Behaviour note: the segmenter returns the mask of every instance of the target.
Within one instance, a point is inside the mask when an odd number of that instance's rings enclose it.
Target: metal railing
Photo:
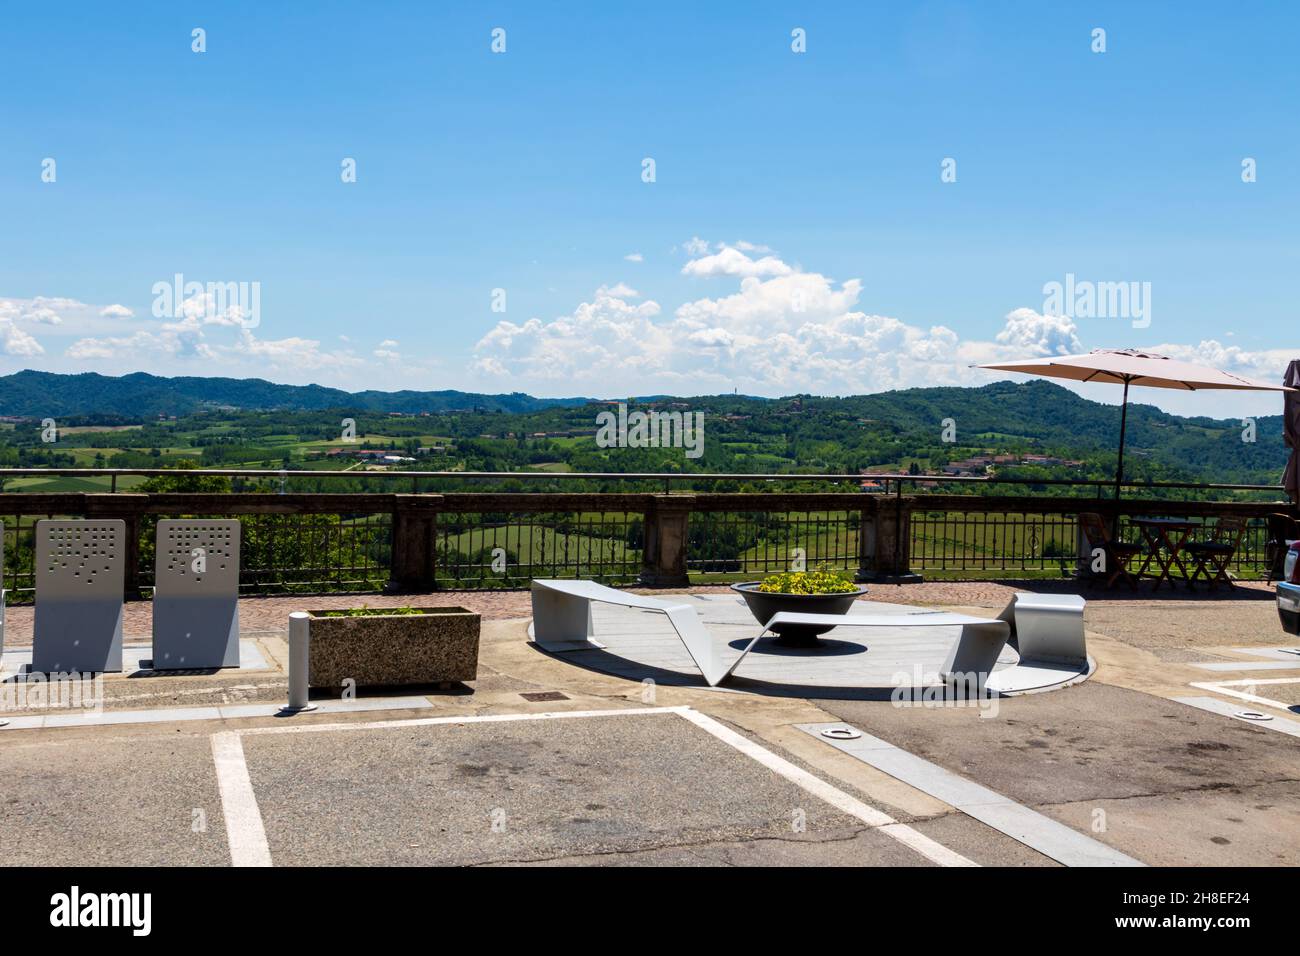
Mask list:
[[[1105,497],[1109,485],[1091,481],[1009,479],[918,475],[869,476],[893,482],[888,496],[843,489],[861,475],[793,475],[378,472],[367,474],[388,481],[411,479],[418,494],[398,483],[398,493],[293,493],[278,486],[244,493],[58,493],[29,491],[0,493],[0,519],[5,527],[3,583],[15,604],[32,598],[35,522],[44,517],[123,517],[133,532],[127,593],[147,593],[153,581],[153,530],[158,516],[237,517],[242,523],[241,588],[245,593],[371,591],[395,582],[407,587],[476,588],[521,587],[534,577],[585,577],[617,584],[731,580],[799,567],[826,567],[884,576],[909,572],[956,578],[1072,575],[1078,566],[1078,512],[1102,511],[1117,523],[1122,538],[1138,541],[1131,520],[1138,515],[1169,514],[1208,524],[1224,514],[1245,517],[1249,524],[1229,568],[1241,578],[1259,577],[1268,572],[1268,515],[1294,511],[1275,486],[1177,483],[1127,487],[1215,491],[1236,501]],[[651,491],[558,493],[550,490],[432,492],[425,484],[468,480],[564,482],[577,479],[732,486],[762,480],[761,491],[725,490],[667,494]],[[0,481],[12,475],[230,477],[279,479],[283,472],[263,469],[122,469],[0,469]],[[945,494],[943,486],[969,487],[1001,484],[1039,494]],[[790,491],[785,483],[830,483],[830,488]],[[355,473],[288,472],[306,478]],[[1274,500],[1240,500],[1239,492]],[[1068,489],[1068,494],[1043,494],[1042,489]]]
[[[985,577],[1072,577],[1079,568],[1079,525],[1077,515],[1063,512],[1029,513],[927,511],[923,507],[910,515],[910,569],[935,577],[977,579]],[[1228,565],[1231,574],[1240,579],[1263,579],[1269,572],[1268,533],[1266,518],[1251,518]],[[1119,516],[1119,539],[1145,548],[1133,566],[1135,570],[1145,558],[1146,543],[1129,516]],[[1189,540],[1206,540],[1211,535],[1214,517],[1199,520],[1200,527],[1190,533]]]
[[[713,577],[745,577],[802,568],[824,567],[841,570],[858,570],[860,563],[860,513],[849,511],[786,511],[776,512],[738,512],[716,511],[693,513],[689,519],[686,558],[687,569],[703,579]]]
[[[533,578],[586,578],[607,583],[634,582],[643,567],[643,516],[638,513],[582,512],[578,513],[479,513],[444,514],[437,523],[436,579],[438,586],[455,589],[482,589],[524,587]]]

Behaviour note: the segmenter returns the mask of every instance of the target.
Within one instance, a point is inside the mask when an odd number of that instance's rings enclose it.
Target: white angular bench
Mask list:
[[[1076,595],[1055,595],[1018,592],[997,618],[1009,624],[1020,661],[1016,666],[998,672],[989,680],[990,689],[1010,693],[1061,684],[1086,675],[1092,667],[1087,654],[1084,624],[1085,599]]]
[[[678,600],[667,600],[629,593],[604,586],[592,581],[534,579],[531,588],[534,643],[548,652],[560,653],[603,648],[594,638],[591,611],[592,601],[664,613],[709,686],[716,686],[731,673],[759,637],[754,638],[730,665],[723,664],[718,644],[699,619],[693,607]]]
[[[834,615],[814,613],[780,612],[767,622],[764,634],[778,624],[832,625],[836,627],[914,627],[959,626],[962,630],[948,653],[939,673],[940,678],[946,682],[957,681],[972,682],[981,687],[985,686],[1011,633],[1011,627],[1006,621],[948,612],[922,610],[912,613]]]
[[[774,623],[827,624],[837,627],[919,627],[954,626],[962,628],[938,674],[944,682],[965,681],[998,693],[1014,693],[1062,684],[1086,676],[1090,669],[1083,627],[1084,598],[1072,595],[1044,595],[1020,592],[996,618],[986,618],[941,611],[920,610],[910,613],[828,615],[812,613],[780,612],[733,659],[724,664],[719,646],[691,606],[680,601],[633,594],[583,580],[536,580],[532,581],[533,637],[537,646],[554,653],[604,648],[595,638],[590,606],[593,601],[664,613],[710,687],[728,678]],[[1016,665],[994,672],[999,655],[1012,636],[1021,659]]]

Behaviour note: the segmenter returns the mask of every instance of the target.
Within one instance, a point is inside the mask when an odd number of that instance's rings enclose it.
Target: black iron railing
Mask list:
[[[297,493],[278,471],[238,469],[192,470],[0,469],[0,481],[17,474],[124,476],[231,477],[254,483],[274,477],[273,488],[246,485],[243,493],[36,492],[0,493],[5,548],[3,582],[13,604],[32,598],[34,523],[45,517],[122,518],[130,541],[126,593],[146,596],[153,580],[153,532],[159,516],[238,517],[242,524],[241,587],[246,593],[365,591],[390,586],[409,589],[520,587],[537,577],[582,577],[617,583],[664,585],[731,580],[801,567],[827,567],[887,578],[918,572],[931,577],[976,578],[1073,575],[1080,566],[1079,511],[1101,511],[1126,540],[1138,540],[1132,520],[1141,515],[1171,515],[1201,523],[1203,540],[1221,515],[1245,518],[1248,525],[1229,567],[1239,578],[1261,577],[1269,572],[1269,529],[1275,512],[1295,513],[1276,487],[1253,485],[1129,485],[1131,496],[1113,501],[1103,483],[912,475],[870,476],[892,482],[890,495],[856,491],[859,475],[526,474],[394,472],[373,473],[401,489],[396,493]],[[732,486],[762,480],[759,488],[664,493],[657,489],[563,493],[541,484],[534,490],[433,492],[433,484],[466,480],[596,481]],[[1017,494],[948,494],[944,488],[974,486],[1006,485]],[[1180,490],[1180,498],[1138,497],[1143,488]],[[1185,500],[1189,488],[1231,500]],[[307,472],[295,474],[314,479],[331,473]]]

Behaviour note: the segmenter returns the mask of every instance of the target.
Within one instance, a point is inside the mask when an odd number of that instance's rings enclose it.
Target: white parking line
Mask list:
[[[239,734],[235,732],[223,732],[212,735],[211,742],[223,814],[225,820],[232,866],[272,866],[271,857],[263,822],[249,775]]]
[[[1235,687],[1256,687],[1266,685],[1289,684],[1300,683],[1300,678],[1283,678],[1281,679],[1250,679],[1210,682],[1192,682],[1189,686],[1197,689],[1210,691],[1245,701],[1292,712],[1295,705],[1254,694],[1249,692],[1236,690]]]
[[[948,867],[974,867],[978,864],[940,844],[911,827],[864,803],[703,714],[683,707],[681,716],[815,796],[896,840],[938,865]]]
[[[249,728],[227,732],[213,736],[214,756],[218,756],[217,738],[284,734],[385,729],[440,725],[655,715],[676,715],[687,720],[807,792],[895,840],[939,866],[972,867],[978,864],[872,807],[688,706],[455,716],[326,724],[305,724]],[[269,849],[240,746],[236,756],[227,750],[225,775],[232,780],[234,807],[226,810],[227,825],[234,860],[237,833],[243,849],[240,854],[256,860],[261,852],[266,862],[235,865],[270,865]],[[223,783],[222,794],[224,807],[227,790]],[[219,765],[219,780],[224,775]]]
[[[1195,662],[1190,665],[1199,669],[1216,672],[1258,671],[1281,670],[1300,670],[1300,657],[1293,661],[1276,661],[1254,662],[1240,661],[1218,662]]]

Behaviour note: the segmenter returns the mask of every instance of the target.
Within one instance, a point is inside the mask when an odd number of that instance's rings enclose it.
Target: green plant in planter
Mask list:
[[[411,607],[383,608],[372,608],[363,606],[362,607],[323,612],[317,616],[324,617],[346,617],[351,618],[362,617],[419,615],[424,613],[422,609]]]
[[[788,572],[775,574],[765,577],[758,588],[759,592],[808,595],[849,593],[857,590],[857,586],[846,573],[823,569],[809,572]]]

